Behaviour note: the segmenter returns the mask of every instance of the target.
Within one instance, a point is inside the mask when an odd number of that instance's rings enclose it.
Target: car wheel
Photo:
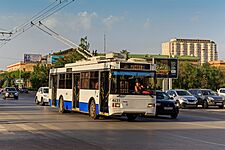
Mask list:
[[[224,104],[218,107],[221,109],[224,109]]]
[[[6,98],[7,97],[3,96],[3,99],[6,100]]]
[[[135,114],[126,114],[126,115],[128,119],[128,121],[134,121],[137,117],[137,115]]]
[[[89,107],[89,116],[93,119],[97,119],[96,109],[96,105],[94,100],[91,100]]]
[[[45,104],[42,96],[40,105],[42,106],[46,105]]]
[[[65,111],[64,106],[64,102],[63,97],[60,97],[59,102],[59,109],[57,110],[61,113],[64,113]]]
[[[171,114],[171,119],[176,119],[178,115],[178,113],[173,113],[175,114]]]
[[[206,101],[203,102],[203,107],[204,109],[208,108],[208,102]]]
[[[17,96],[13,98],[16,100],[18,100],[18,96]]]
[[[35,102],[37,106],[39,103],[38,99],[37,98],[36,96],[35,98]]]

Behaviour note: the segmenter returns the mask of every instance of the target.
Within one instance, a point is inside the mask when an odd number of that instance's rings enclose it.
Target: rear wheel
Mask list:
[[[18,96],[15,96],[14,99],[17,100],[18,100]]]
[[[89,116],[93,119],[97,119],[96,109],[96,105],[94,100],[91,100],[90,104],[89,105]]]
[[[57,110],[61,113],[64,113],[65,112],[64,105],[64,101],[62,97],[60,97],[59,102],[59,109]]]
[[[133,121],[137,118],[137,114],[126,114],[126,115],[128,119],[128,121]]]

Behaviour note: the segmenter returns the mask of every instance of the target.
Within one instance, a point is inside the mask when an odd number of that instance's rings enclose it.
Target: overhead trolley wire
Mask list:
[[[76,51],[86,58],[90,57],[91,56],[93,55],[89,52],[85,50],[81,47],[73,42],[67,39],[61,35],[51,29],[45,25],[43,23],[39,22],[39,26],[35,24],[32,24],[36,27],[50,36],[58,40],[66,45],[71,47],[73,48],[74,46],[80,48],[85,51],[85,54],[78,49],[76,49]],[[48,30],[50,31],[46,31],[45,29],[41,28],[41,26],[45,27]]]
[[[25,22],[25,23],[15,28],[14,27],[14,32],[12,29],[12,34],[10,40],[3,44],[0,48],[4,46],[8,42],[16,38],[31,28],[32,28],[31,21],[34,24],[38,24],[38,22],[43,20],[47,18],[55,13],[59,11],[70,4],[76,0],[56,0],[45,8],[43,9],[35,15],[29,19],[29,22]],[[57,3],[58,2],[60,3]]]

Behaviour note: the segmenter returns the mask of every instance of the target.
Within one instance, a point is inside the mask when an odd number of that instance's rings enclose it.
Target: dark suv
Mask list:
[[[224,97],[217,95],[216,93],[209,89],[191,89],[188,91],[198,99],[198,105],[202,105],[203,108],[208,108],[208,106],[217,106],[222,109],[224,108]]]
[[[3,99],[10,98],[18,99],[19,94],[17,90],[15,89],[17,88],[11,87],[7,87],[3,89],[2,95]]]

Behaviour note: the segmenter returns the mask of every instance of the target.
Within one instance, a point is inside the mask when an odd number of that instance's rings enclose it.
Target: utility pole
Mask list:
[[[104,54],[106,51],[106,35],[104,33]]]

